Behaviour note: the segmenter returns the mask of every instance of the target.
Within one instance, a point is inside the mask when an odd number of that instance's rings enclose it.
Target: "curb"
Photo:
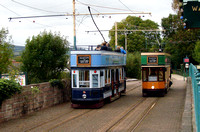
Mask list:
[[[189,76],[187,79],[186,91],[186,95],[184,109],[182,117],[181,132],[193,132],[192,117],[192,94],[191,96],[192,92],[191,79]]]

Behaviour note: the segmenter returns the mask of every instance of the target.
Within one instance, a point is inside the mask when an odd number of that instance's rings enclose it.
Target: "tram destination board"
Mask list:
[[[153,64],[157,64],[158,62],[158,57],[156,56],[149,56],[148,59],[148,63]]]
[[[78,66],[90,66],[91,62],[91,56],[89,55],[77,55],[77,62]]]

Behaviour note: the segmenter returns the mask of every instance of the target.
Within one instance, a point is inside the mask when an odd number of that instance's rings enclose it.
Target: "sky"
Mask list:
[[[56,15],[73,14],[73,0],[0,0],[0,13],[1,19],[0,24],[0,28],[7,28],[9,31],[9,36],[12,36],[12,44],[17,45],[25,45],[25,41],[33,36],[36,36],[40,33],[44,31],[48,31],[60,33],[60,35],[66,37],[70,44],[73,45],[73,17],[71,16],[52,17],[38,18],[14,19],[9,20],[8,18],[19,17],[35,16]],[[140,15],[143,20],[149,19],[161,25],[161,19],[170,15],[168,14],[175,14],[171,7],[172,0],[76,0],[75,8],[76,14],[89,14],[88,7],[89,5],[91,8],[91,12],[94,13],[123,13],[121,12],[136,13],[141,12],[140,14],[128,14],[130,15],[139,17]],[[88,15],[82,15],[76,17],[76,33],[77,45],[95,45],[100,44],[104,41],[99,32],[85,32],[88,31],[95,31],[97,30],[90,16]],[[127,17],[128,15],[93,15],[94,19],[97,25],[100,30],[110,30],[115,22],[119,22]],[[109,42],[108,31],[101,32],[107,41]],[[150,12],[152,15],[146,15],[142,14],[142,12]]]

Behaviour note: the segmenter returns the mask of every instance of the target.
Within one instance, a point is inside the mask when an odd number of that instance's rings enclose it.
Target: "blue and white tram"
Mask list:
[[[110,101],[115,99],[116,98],[120,97],[121,93],[125,93],[126,89],[125,72],[126,59],[126,55],[118,52],[106,51],[71,51],[70,59],[71,73],[71,78],[72,96],[71,100],[72,104],[71,106],[74,108],[98,108],[103,106],[104,104],[105,99],[108,99]]]

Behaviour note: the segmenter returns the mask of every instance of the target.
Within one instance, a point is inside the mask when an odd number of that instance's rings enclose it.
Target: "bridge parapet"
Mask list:
[[[196,67],[196,65],[195,67],[192,63],[191,65],[190,63],[189,74],[191,78],[193,91],[194,103],[195,115],[196,127],[196,131],[199,132],[200,132],[200,73]]]

